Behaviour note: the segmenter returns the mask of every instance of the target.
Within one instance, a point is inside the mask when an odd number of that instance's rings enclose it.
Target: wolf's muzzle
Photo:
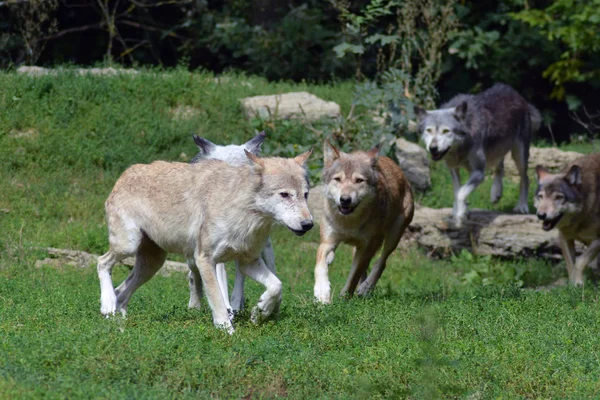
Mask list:
[[[447,149],[443,151],[439,151],[439,148],[436,146],[431,146],[430,148],[429,146],[429,151],[434,161],[438,161],[442,159],[444,155],[448,152],[449,149]]]
[[[313,228],[314,224],[312,220],[304,220],[300,222],[301,228],[301,230],[296,230],[288,227],[292,232],[298,236],[302,236],[311,229]]]

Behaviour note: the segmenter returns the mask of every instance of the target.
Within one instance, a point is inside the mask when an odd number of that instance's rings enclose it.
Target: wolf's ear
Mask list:
[[[378,143],[378,144],[368,151],[367,150],[367,155],[372,158],[373,165],[375,165],[379,157],[379,152],[381,147],[381,143]]]
[[[323,152],[324,156],[324,165],[326,168],[332,165],[334,161],[340,157],[340,151],[332,145],[329,139],[325,139],[324,144]]]
[[[538,182],[545,178],[550,174],[549,170],[544,167],[540,165],[537,165],[535,169],[537,177]]]
[[[300,165],[303,166],[310,155],[311,155],[313,151],[312,147],[310,150],[295,157],[293,160]]]
[[[254,154],[258,154],[261,150],[261,146],[267,134],[263,131],[259,133],[254,137],[243,145],[245,149]]]
[[[245,154],[250,161],[251,161],[254,166],[258,168],[258,170],[262,170],[264,167],[264,160],[248,151],[249,150],[244,149]]]
[[[468,103],[464,100],[462,103],[455,108],[454,114],[455,118],[459,121],[463,121],[465,119],[468,107]]]
[[[418,120],[422,120],[426,115],[427,111],[424,109],[416,105],[414,105],[413,110],[415,116]]]
[[[578,165],[573,165],[569,170],[565,176],[565,180],[571,185],[574,186],[578,186],[582,184],[582,178],[581,169]]]
[[[200,137],[195,134],[193,134],[193,138],[195,143],[204,154],[210,154],[215,148],[217,146],[208,140]]]

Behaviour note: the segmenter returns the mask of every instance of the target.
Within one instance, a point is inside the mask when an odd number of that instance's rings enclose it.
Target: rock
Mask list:
[[[98,255],[80,251],[64,249],[50,248],[44,249],[50,256],[42,260],[38,260],[35,264],[36,268],[47,266],[58,268],[67,265],[82,268],[93,266],[97,264]],[[187,264],[179,262],[171,261],[167,260],[159,271],[157,275],[166,276],[170,276],[172,272],[186,272],[189,270]],[[132,267],[135,265],[135,257],[130,257],[123,260],[121,264]]]
[[[425,190],[431,187],[431,180],[429,166],[429,160],[427,156],[427,153],[423,148],[416,144],[408,141],[402,138],[398,138],[395,143],[396,151],[396,157],[406,177],[411,184],[413,189],[421,190]]]
[[[408,229],[407,238],[415,241],[420,246],[435,254],[442,255],[466,249],[480,255],[509,256],[537,256],[553,258],[560,258],[561,254],[556,240],[558,232],[554,231],[547,232],[543,230],[539,221],[535,215],[506,214],[488,210],[474,209],[470,210],[467,223],[463,229],[455,229],[450,221],[452,208],[436,209],[425,207],[418,207],[415,211],[415,215]]]
[[[120,68],[116,69],[111,67],[105,68],[80,68],[76,70],[79,75],[85,75],[89,74],[94,75],[104,75],[113,76],[121,74],[125,74],[132,75],[138,74],[138,71],[133,69],[126,69]],[[27,74],[33,76],[55,75],[60,72],[69,71],[69,69],[61,70],[63,69],[51,69],[35,66],[22,66],[17,69],[17,73]]]
[[[311,122],[323,118],[336,118],[341,116],[340,106],[333,102],[325,101],[312,94],[305,92],[294,92],[275,95],[257,96],[241,99],[242,107],[247,118],[253,118],[257,116],[262,119],[288,119],[299,118]]]
[[[530,170],[535,169],[536,165],[541,165],[555,172],[561,170],[571,163],[585,155],[580,153],[569,151],[563,151],[556,148],[543,148],[531,147],[528,167]],[[518,178],[519,176],[518,171],[510,153],[505,156],[505,176],[513,178]]]

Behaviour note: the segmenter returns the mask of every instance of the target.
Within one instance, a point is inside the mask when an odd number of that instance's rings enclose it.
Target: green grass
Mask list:
[[[353,90],[351,82],[330,86],[266,82],[260,78],[229,75],[217,82],[210,73],[147,71],[135,77],[79,77],[70,72],[56,77],[31,78],[0,72],[0,213],[0,398],[361,398],[599,398],[599,310],[597,289],[562,288],[546,292],[532,290],[565,274],[562,266],[536,259],[505,260],[462,253],[434,261],[414,247],[402,248],[393,254],[373,296],[365,299],[335,299],[331,306],[318,306],[312,301],[313,272],[318,235],[316,228],[301,239],[280,228],[273,233],[278,273],[284,285],[284,298],[280,314],[260,326],[251,325],[247,310],[235,320],[236,334],[230,337],[213,327],[209,309],[187,310],[188,286],[184,274],[155,278],[133,295],[127,319],[104,319],[99,312],[99,288],[95,267],[49,266],[36,267],[36,261],[46,256],[43,248],[51,246],[103,253],[107,247],[103,203],[118,176],[129,164],[157,159],[186,160],[196,153],[190,134],[194,132],[219,143],[240,142],[254,136],[254,125],[243,117],[237,99],[251,95],[306,90],[349,109]],[[267,154],[287,154],[289,145],[321,147],[320,139],[297,123],[285,122],[272,129],[265,149]],[[418,196],[422,203],[433,206],[452,206],[450,179],[442,164],[433,164],[433,190]],[[330,270],[334,294],[339,292],[347,276],[352,250],[342,245]],[[470,207],[489,208],[489,177],[470,199]],[[516,202],[516,184],[506,181],[505,197],[494,209],[509,210]],[[198,114],[187,120],[174,119],[169,110],[180,105],[193,106]],[[247,282],[247,307],[254,306],[264,288],[254,282]],[[114,283],[123,280],[129,271],[124,267],[115,268]],[[321,161],[314,159],[311,166],[317,171]]]

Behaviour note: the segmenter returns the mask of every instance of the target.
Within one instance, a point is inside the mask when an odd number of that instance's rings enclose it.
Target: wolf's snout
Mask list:
[[[340,205],[343,206],[348,206],[350,205],[352,200],[350,196],[346,195],[342,195],[341,197],[340,195]]]
[[[434,154],[438,153],[439,149],[438,149],[437,145],[433,145],[429,147],[429,149],[430,153]]]
[[[303,231],[306,232],[313,228],[314,224],[312,220],[304,220],[300,222],[300,226],[301,225]]]
[[[543,220],[545,220],[547,216],[547,214],[545,213],[539,213],[538,211],[537,215],[538,219]]]

